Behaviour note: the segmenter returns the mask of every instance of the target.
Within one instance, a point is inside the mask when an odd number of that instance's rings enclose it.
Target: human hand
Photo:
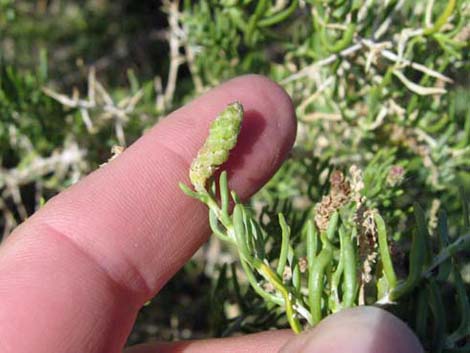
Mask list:
[[[294,141],[296,128],[294,111],[288,95],[279,87],[263,77],[251,75],[231,80],[171,114],[131,146],[120,156],[48,202],[42,209],[14,231],[0,247],[0,351],[7,353],[86,353],[121,352],[139,310],[148,299],[152,298],[208,237],[207,212],[200,203],[185,196],[178,188],[178,181],[187,181],[189,164],[206,137],[210,121],[230,102],[240,100],[245,108],[245,118],[237,147],[227,165],[230,177],[230,187],[243,198],[249,197],[270,178],[284,160]],[[204,352],[257,353],[284,352],[420,352],[419,343],[403,323],[386,312],[371,308],[358,308],[330,316],[308,333],[294,337],[290,331],[275,331],[235,338],[149,345],[130,348],[127,353],[193,353]]]

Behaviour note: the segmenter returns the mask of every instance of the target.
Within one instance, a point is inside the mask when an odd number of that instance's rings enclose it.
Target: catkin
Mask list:
[[[225,110],[220,113],[210,126],[209,135],[201,149],[200,149],[196,158],[192,162],[189,175],[192,184],[196,191],[204,191],[207,181],[214,173],[216,169],[228,159],[230,151],[236,144],[243,116],[243,107],[240,102],[235,102],[228,105]]]

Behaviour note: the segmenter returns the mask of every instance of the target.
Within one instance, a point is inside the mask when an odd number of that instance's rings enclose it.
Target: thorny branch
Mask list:
[[[114,124],[116,137],[120,145],[126,145],[124,130],[124,126],[129,120],[129,116],[134,110],[137,104],[143,96],[143,91],[139,90],[132,96],[126,97],[118,102],[115,102],[102,85],[96,79],[95,74],[95,70],[91,68],[88,78],[88,88],[87,99],[80,99],[78,91],[74,90],[72,97],[60,94],[46,87],[43,88],[44,93],[58,101],[63,105],[70,108],[79,108],[82,119],[89,133],[95,133],[97,129],[96,125],[101,124],[110,119]],[[99,110],[100,112],[93,122],[90,116],[90,110]]]
[[[48,157],[36,156],[31,162],[24,166],[20,166],[10,169],[0,169],[0,210],[3,214],[4,223],[3,226],[3,236],[7,236],[17,224],[14,213],[9,204],[8,199],[12,200],[19,215],[22,222],[29,216],[22,199],[21,192],[21,187],[34,182],[38,193],[35,199],[41,199],[42,183],[46,175],[52,175],[62,180],[67,174],[73,182],[78,180],[84,167],[82,162],[86,152],[75,143],[71,143],[65,147],[62,151],[57,151]]]

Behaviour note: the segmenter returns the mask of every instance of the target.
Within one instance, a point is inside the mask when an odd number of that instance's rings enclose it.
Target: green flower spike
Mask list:
[[[206,190],[206,185],[207,181],[214,173],[217,168],[227,160],[231,149],[233,149],[236,144],[243,116],[243,107],[240,102],[235,102],[228,105],[217,117],[212,123],[210,127],[209,134],[204,144],[198,153],[197,157],[192,162],[189,175],[192,184],[197,192],[201,192]]]

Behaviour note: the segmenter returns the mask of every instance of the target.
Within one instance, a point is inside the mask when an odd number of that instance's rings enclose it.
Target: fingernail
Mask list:
[[[293,338],[281,349],[280,353],[378,353],[421,353],[423,350],[417,338],[407,326],[400,320],[386,311],[372,307],[359,307],[357,308],[344,310],[325,319],[314,328]]]

